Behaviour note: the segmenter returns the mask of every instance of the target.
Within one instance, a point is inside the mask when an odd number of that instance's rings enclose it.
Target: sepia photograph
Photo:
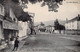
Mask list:
[[[80,52],[80,0],[0,0],[0,52]]]

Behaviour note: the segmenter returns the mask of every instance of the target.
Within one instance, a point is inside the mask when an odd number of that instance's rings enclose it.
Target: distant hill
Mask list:
[[[59,23],[63,25],[65,25],[66,21],[64,20],[59,20]]]
[[[52,21],[47,21],[43,22],[46,26],[50,25],[54,26],[54,21],[56,20],[50,20]],[[65,22],[67,21],[62,20],[58,20],[60,24],[65,25]],[[37,22],[34,24],[37,25],[41,23]]]

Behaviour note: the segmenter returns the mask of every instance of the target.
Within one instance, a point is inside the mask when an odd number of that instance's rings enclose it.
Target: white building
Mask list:
[[[46,32],[53,33],[54,31],[54,26],[50,25],[48,26],[46,26]]]
[[[80,15],[78,15],[78,16],[70,20],[67,20],[65,24],[65,27],[67,31],[67,33],[70,32],[70,33],[74,33],[77,34],[75,33],[79,34],[80,28]]]
[[[18,23],[18,21],[11,7],[10,7],[8,12],[9,14],[10,15],[6,17],[5,14],[6,16],[4,6],[0,4],[0,39],[6,39],[6,40],[10,38],[9,36],[13,36],[18,34],[17,33],[19,29],[18,26],[19,28],[17,21]]]
[[[14,13],[12,8],[11,7],[7,8],[10,10],[7,10],[3,7],[6,7],[0,4],[0,47],[1,49],[0,50],[6,47],[4,45],[6,44],[7,45],[5,41],[9,41],[7,40],[14,41],[10,39],[12,38],[13,39],[17,36],[18,32],[20,29],[21,28],[17,28],[21,26],[18,26],[18,21],[15,14]],[[5,12],[6,11],[8,12]]]
[[[21,37],[27,36],[28,24],[29,23],[25,22],[19,21],[19,24],[22,28],[22,30],[19,30],[19,32],[18,36]]]
[[[46,28],[46,26],[44,25],[39,24],[38,27],[39,32],[42,31],[40,32],[45,32]]]

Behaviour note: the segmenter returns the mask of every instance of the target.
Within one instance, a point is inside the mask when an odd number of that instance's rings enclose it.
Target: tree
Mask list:
[[[25,5],[26,7],[26,4],[30,3],[29,2],[33,4],[37,3],[38,2],[42,2],[41,6],[43,7],[43,6],[47,5],[49,9],[49,11],[51,11],[58,12],[57,8],[59,8],[58,3],[62,3],[63,0],[0,0],[0,4],[4,5],[5,7],[5,12],[6,16],[9,16],[9,8],[12,8],[14,13],[19,20],[22,16],[23,11],[24,7]],[[16,11],[16,12],[15,13],[15,11]],[[20,18],[19,19],[19,17],[20,17]]]
[[[27,21],[31,21],[32,19],[31,18],[32,16],[27,13],[29,12],[22,12],[22,14],[18,19],[19,21],[23,21],[23,22]]]
[[[45,25],[42,21],[40,24],[41,26],[45,26]]]
[[[57,18],[54,22],[54,26],[55,30],[58,30],[59,28],[59,23]]]
[[[11,1],[16,4],[17,4],[17,6],[21,3],[23,4],[21,5],[28,4],[29,1],[30,3],[34,4],[38,2],[43,2],[41,5],[42,7],[46,5],[48,6],[50,12],[51,11],[57,12],[57,8],[59,8],[58,2],[61,6],[61,4],[63,0],[8,0],[10,1]],[[3,4],[6,2],[4,1],[8,1],[6,0],[0,0],[0,3]],[[22,5],[21,7],[23,7]],[[12,3],[12,5],[13,5],[13,4]],[[14,6],[14,8],[15,8],[15,7]]]
[[[61,30],[65,30],[65,26],[60,24],[59,23],[57,18],[54,23],[54,26],[55,30],[59,30],[59,33],[61,33]]]
[[[24,12],[22,8],[19,4],[19,0],[0,0],[0,3],[4,6],[5,12],[5,14],[4,19],[11,20],[10,15],[9,17],[10,7],[12,9],[15,15],[19,21],[28,21],[29,20],[30,21],[32,16],[31,15],[30,16],[28,12]],[[16,12],[15,13],[15,11],[16,11]]]
[[[45,31],[46,29],[45,25],[42,21],[40,24],[39,30],[41,31]]]

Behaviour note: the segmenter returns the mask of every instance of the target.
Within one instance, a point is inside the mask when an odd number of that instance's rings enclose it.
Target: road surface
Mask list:
[[[43,33],[42,32],[36,35],[36,40],[32,40],[29,38],[28,37],[25,41],[25,44],[23,46],[20,50],[19,52],[80,52],[80,44],[79,46],[80,42],[80,41],[76,41],[75,39],[79,38],[80,40],[79,36],[68,35],[64,35],[63,33],[63,35],[59,34],[55,34]],[[70,39],[70,37],[72,38],[74,39]]]

